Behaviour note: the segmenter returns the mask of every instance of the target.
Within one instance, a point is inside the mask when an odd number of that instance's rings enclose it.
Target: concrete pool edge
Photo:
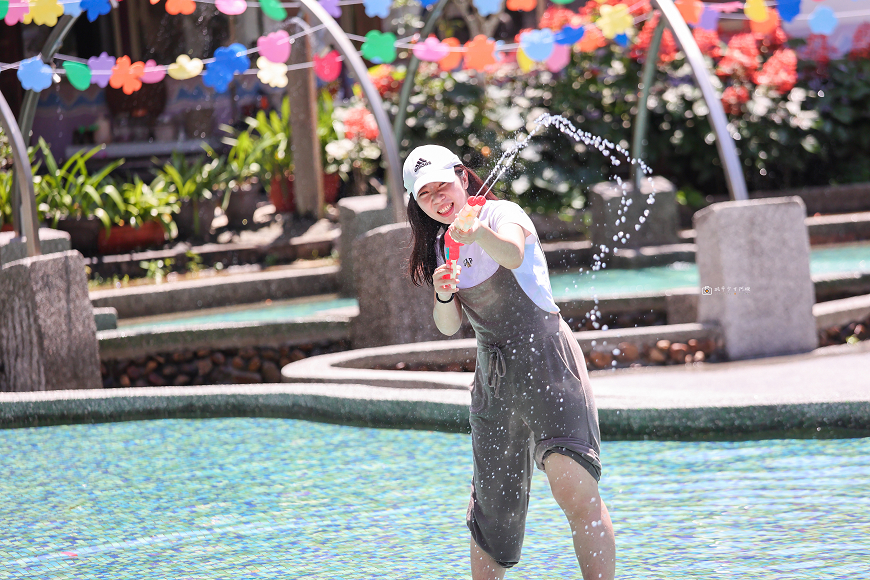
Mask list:
[[[20,393],[0,393],[0,429],[176,418],[256,417],[298,419],[369,427],[421,429],[450,432],[468,432],[468,391],[452,389],[403,389],[344,384],[284,384],[228,385],[201,387],[153,387]],[[599,405],[601,431],[605,439],[724,439],[780,433],[803,438],[845,429],[851,434],[870,435],[870,399],[869,395],[865,400],[723,405],[677,406],[658,408],[607,403]]]

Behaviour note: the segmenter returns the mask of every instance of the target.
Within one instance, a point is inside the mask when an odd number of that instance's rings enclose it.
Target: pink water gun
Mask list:
[[[464,245],[454,240],[448,230],[445,234],[445,259],[448,264],[450,264],[452,271],[455,274],[457,270],[457,265],[460,253],[460,247]],[[449,279],[451,275],[444,275],[441,279]],[[453,288],[455,291],[455,284]]]
[[[472,196],[468,198],[466,205],[459,211],[453,223],[458,229],[465,231],[471,228],[475,220],[479,215],[486,201],[485,196]]]

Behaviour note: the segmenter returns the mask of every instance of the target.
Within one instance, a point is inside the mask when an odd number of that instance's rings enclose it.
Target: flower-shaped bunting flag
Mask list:
[[[570,26],[565,26],[560,31],[555,34],[554,39],[555,43],[561,45],[572,45],[580,41],[584,34],[584,27],[580,26],[575,28]]]
[[[44,63],[38,55],[20,62],[17,74],[19,80],[24,89],[39,92],[51,86],[53,73],[51,67]]]
[[[238,15],[244,13],[247,7],[246,0],[215,0],[215,6],[221,13],[229,15]]]
[[[537,0],[507,0],[506,5],[506,9],[513,11],[530,11],[534,10],[537,5]]]
[[[286,9],[281,4],[279,0],[260,0],[261,8],[264,14],[270,18],[277,21],[282,21],[286,19],[288,15]]]
[[[474,0],[474,5],[478,12],[482,16],[488,16],[499,12],[502,0]]]
[[[837,26],[838,22],[836,15],[828,6],[818,6],[809,17],[809,28],[813,33],[828,36],[832,33]]]
[[[112,75],[112,70],[115,65],[116,61],[115,57],[110,57],[105,51],[98,57],[89,57],[87,64],[91,71],[91,83],[103,88],[107,86]]]
[[[566,67],[571,61],[571,47],[568,45],[563,45],[557,44],[553,49],[552,53],[546,61],[546,66],[549,71],[555,73],[560,71]]]
[[[413,54],[421,61],[432,62],[438,62],[449,54],[449,49],[440,42],[435,35],[431,35],[424,41],[413,46]]]
[[[676,0],[675,5],[686,23],[691,24],[697,24],[704,10],[704,4],[699,0]]]
[[[27,2],[27,0],[14,0],[6,4],[7,8],[6,13],[3,17],[6,25],[11,26],[23,21],[24,17],[28,14],[30,7]]]
[[[194,0],[166,0],[165,7],[166,12],[171,15],[179,15],[177,14],[189,15],[193,13],[196,7]]]
[[[30,4],[30,12],[24,16],[23,21],[26,24],[34,23],[38,25],[45,25],[51,27],[56,25],[59,17],[64,14],[64,8],[55,0],[36,0]]]
[[[458,49],[461,45],[460,41],[455,38],[451,37],[443,40],[442,43],[448,51],[448,55],[438,61],[439,69],[446,72],[456,69],[462,61],[463,55],[460,51],[451,51],[451,49]]]
[[[495,42],[484,35],[477,35],[474,39],[466,43],[465,68],[474,70],[483,71],[485,67],[496,62],[494,55],[495,46]]]
[[[82,12],[81,6],[79,1],[69,1],[63,5],[64,14],[74,17],[78,17]]]
[[[340,57],[337,51],[333,50],[322,57],[315,55],[313,59],[314,65],[313,65],[315,73],[319,78],[325,82],[331,82],[339,77],[341,70],[341,62]]]
[[[626,32],[628,29],[633,27],[633,19],[629,12],[628,6],[624,4],[616,5],[602,5],[600,8],[600,17],[595,23],[599,28],[604,37],[608,39],[612,39],[619,34]]]
[[[763,22],[768,19],[768,10],[764,0],[746,0],[744,8],[744,13],[750,21]]]
[[[197,58],[192,59],[185,54],[178,56],[175,63],[169,65],[167,73],[170,77],[177,80],[184,80],[198,76],[202,71],[204,66],[202,61]]]
[[[291,52],[291,46],[288,32],[280,30],[261,37],[257,40],[257,46],[260,55],[275,63],[286,63],[290,56]]]
[[[368,17],[375,17],[386,18],[389,16],[392,0],[364,0],[363,3],[365,8],[365,12]]]
[[[530,58],[526,55],[522,48],[519,48],[516,53],[517,63],[520,69],[523,73],[527,73],[531,71],[535,66],[535,62]]]
[[[63,66],[68,80],[73,87],[80,91],[86,90],[91,85],[91,72],[89,68],[86,64],[72,61],[64,61]]]
[[[599,48],[606,46],[606,41],[601,31],[594,25],[588,25],[584,27],[584,34],[578,44],[578,50],[585,52],[591,52]]]
[[[753,33],[764,35],[773,34],[780,25],[780,19],[775,8],[768,8],[768,16],[767,20],[760,22],[750,21],[750,28]]]
[[[263,83],[276,88],[282,88],[287,86],[288,82],[287,74],[288,68],[286,64],[274,62],[262,56],[257,59],[258,74],[257,75],[258,79]]]
[[[799,15],[801,7],[801,0],[780,0],[777,7],[782,20],[786,22],[791,22]]]
[[[547,29],[541,29],[523,33],[520,36],[520,46],[525,55],[534,61],[543,62],[552,54],[554,45],[554,36],[551,30]]]
[[[250,60],[246,53],[247,52],[244,46],[238,43],[234,43],[226,47],[218,48],[215,52],[214,57],[214,61],[208,65],[203,80],[204,84],[213,88],[219,93],[226,92],[230,82],[231,82],[235,73],[243,72],[249,68],[250,64]]]
[[[696,27],[710,31],[716,31],[718,28],[718,24],[720,16],[720,12],[713,10],[706,6]]]
[[[319,0],[320,4],[328,14],[334,18],[338,18],[342,15],[342,10],[338,3],[338,0]]]
[[[366,40],[361,47],[361,53],[363,58],[367,59],[376,64],[391,63],[396,60],[396,51],[395,47],[396,37],[392,32],[382,33],[373,29],[365,35]]]
[[[155,84],[161,82],[165,77],[167,73],[166,69],[157,65],[155,60],[150,59],[145,62],[143,75],[141,77],[141,81],[146,84]]]
[[[141,77],[144,73],[144,63],[140,62],[131,63],[130,56],[123,56],[117,59],[109,83],[112,88],[121,89],[125,94],[130,95],[134,92],[139,90],[142,86]]]
[[[87,13],[87,19],[91,22],[93,22],[101,15],[109,14],[111,7],[109,0],[80,0],[80,8]]]

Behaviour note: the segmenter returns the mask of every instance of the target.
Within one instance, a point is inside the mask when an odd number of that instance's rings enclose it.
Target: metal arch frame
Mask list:
[[[12,200],[13,223],[16,236],[22,236],[22,227],[20,215],[24,215],[23,232],[26,239],[26,248],[28,257],[38,256],[42,253],[38,236],[38,224],[36,219],[35,200],[31,167],[24,140],[10,108],[4,96],[0,92],[0,124],[9,139],[13,155],[14,167],[21,193],[16,197],[13,193]],[[10,194],[16,191],[14,183]]]
[[[728,129],[728,122],[720,98],[707,75],[707,68],[703,56],[688,27],[672,0],[652,0],[653,6],[659,9],[663,17],[659,22],[650,45],[642,74],[643,86],[638,105],[632,149],[632,153],[635,158],[640,158],[643,152],[643,142],[647,127],[648,112],[647,105],[650,86],[654,77],[660,44],[666,21],[691,67],[692,74],[701,91],[709,112],[708,117],[716,137],[716,143],[730,195],[732,200],[749,200],[746,183],[734,141]],[[636,185],[641,176],[640,172],[634,171],[633,176]]]
[[[345,60],[351,67],[361,86],[379,129],[379,144],[386,155],[388,196],[393,206],[395,222],[403,222],[406,218],[406,211],[404,205],[404,187],[400,178],[402,167],[392,127],[379,94],[368,76],[368,70],[353,44],[339,25],[316,0],[299,0],[304,10],[318,20],[332,37]]]

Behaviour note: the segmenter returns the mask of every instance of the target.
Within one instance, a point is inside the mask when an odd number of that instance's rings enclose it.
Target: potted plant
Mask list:
[[[71,246],[85,255],[93,255],[99,251],[97,239],[101,228],[108,230],[112,224],[106,206],[124,204],[117,191],[106,191],[108,175],[124,163],[123,158],[110,163],[94,174],[89,173],[86,162],[104,146],[97,146],[88,151],[79,150],[59,167],[46,141],[40,137],[38,146],[43,155],[46,173],[33,177],[38,211],[51,218],[53,227],[68,232],[71,238]]]
[[[119,185],[108,185],[105,192],[114,199],[120,198],[122,203],[106,204],[107,213],[113,225],[110,230],[101,230],[98,237],[98,250],[104,254],[129,252],[135,249],[149,247],[162,244],[167,236],[172,237],[174,228],[173,215],[178,213],[180,205],[174,194],[168,191],[165,181],[158,177],[150,184],[145,183],[137,175],[132,182],[125,182]]]
[[[225,158],[220,158],[214,150],[206,146],[209,158],[221,159],[216,173],[217,191],[224,191],[222,207],[230,228],[240,229],[252,221],[262,190],[258,176],[261,172],[261,161],[265,151],[276,141],[277,137],[261,138],[253,136],[251,130],[239,132],[230,126],[224,125],[220,128],[229,135],[221,141],[231,147]]]
[[[264,140],[268,143],[263,147],[260,165],[260,173],[269,190],[270,199],[279,213],[295,212],[295,200],[293,186],[293,157],[292,152],[289,98],[285,97],[282,101],[280,112],[272,111],[268,114],[264,111],[259,111],[256,116],[246,118],[246,122],[253,137]]]
[[[220,159],[214,158],[209,161],[201,157],[189,162],[183,154],[174,152],[170,161],[157,171],[157,177],[165,182],[169,192],[174,193],[181,206],[175,220],[178,236],[182,238],[207,239],[218,201],[213,189],[219,177]]]
[[[329,155],[326,150],[327,145],[338,140],[338,136],[333,119],[334,107],[332,97],[327,90],[322,90],[318,102],[318,117],[317,132],[321,148],[321,157],[324,164],[323,178],[324,184],[324,199],[326,204],[333,204],[337,201],[339,188],[342,180],[338,164],[329,162]]]

